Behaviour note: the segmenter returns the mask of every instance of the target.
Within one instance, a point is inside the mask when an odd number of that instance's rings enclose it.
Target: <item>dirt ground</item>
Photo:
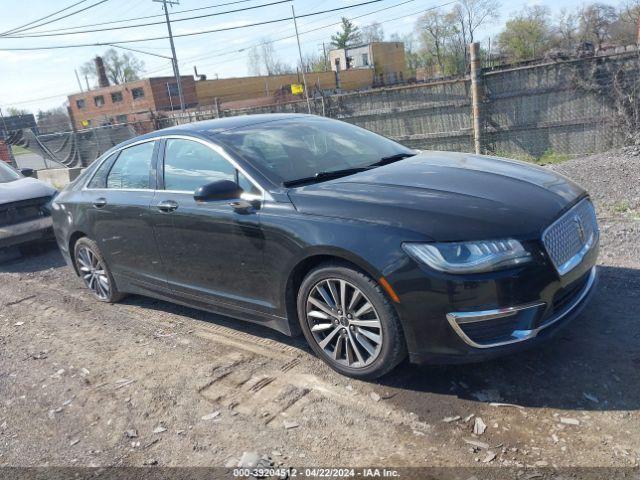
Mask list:
[[[134,295],[116,306],[93,301],[54,248],[0,265],[0,466],[236,466],[243,456],[246,464],[254,453],[276,466],[474,466],[551,467],[638,466],[640,459],[640,221],[637,211],[637,191],[629,198],[630,208],[608,207],[606,182],[595,190],[603,236],[599,286],[593,302],[576,322],[544,347],[482,364],[432,367],[404,365],[377,383],[355,381],[335,373],[312,355],[301,338],[291,339],[264,328]],[[580,181],[590,187],[587,175]]]

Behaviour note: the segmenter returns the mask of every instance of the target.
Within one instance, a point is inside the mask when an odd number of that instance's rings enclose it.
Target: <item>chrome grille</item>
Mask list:
[[[543,234],[542,241],[554,265],[559,273],[563,275],[578,265],[584,256],[593,246],[597,242],[599,233],[594,206],[588,199],[584,199],[547,228]]]

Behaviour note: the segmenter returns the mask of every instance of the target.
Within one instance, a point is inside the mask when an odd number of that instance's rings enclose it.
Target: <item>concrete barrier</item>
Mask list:
[[[64,187],[79,176],[83,169],[80,166],[75,168],[49,169],[34,171],[34,177],[51,185],[59,189]]]

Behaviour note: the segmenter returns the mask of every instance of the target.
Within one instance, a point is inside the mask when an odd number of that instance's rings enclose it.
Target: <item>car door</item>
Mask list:
[[[98,169],[83,191],[83,197],[88,205],[85,211],[90,229],[89,236],[96,241],[113,273],[117,283],[124,289],[125,285],[131,285],[145,289],[165,286],[159,252],[156,243],[153,239],[153,226],[150,205],[154,198],[156,182],[155,163],[158,146],[158,141],[147,141],[123,149],[106,160]]]
[[[229,157],[218,147],[203,140],[183,138],[167,138],[164,142],[163,168],[160,181],[163,189],[158,189],[154,202],[155,228],[165,273],[169,287],[178,295],[226,307],[269,312],[274,306],[265,301],[264,287],[265,275],[263,258],[264,240],[260,226],[260,208],[236,209],[229,200],[221,201],[197,202],[194,198],[194,191],[203,185],[220,180],[230,180],[240,184],[244,191],[258,198],[262,198],[260,189],[232,164]]]

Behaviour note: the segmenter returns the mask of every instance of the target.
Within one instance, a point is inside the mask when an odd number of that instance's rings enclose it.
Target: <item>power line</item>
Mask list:
[[[405,0],[400,3],[381,8],[377,10],[374,10],[365,14],[352,17],[350,19],[357,19],[404,5],[415,1],[417,0]],[[295,38],[295,35],[291,35],[272,41],[267,41],[247,46],[237,50],[232,51],[231,53],[241,52],[255,46],[260,46],[282,40]],[[214,53],[200,54],[186,58],[182,61],[191,61],[199,59],[209,58],[217,54],[215,51]],[[328,28],[332,26],[338,25],[342,22],[337,22],[331,24],[322,26],[311,30],[301,31],[300,34],[312,32],[319,29]],[[331,14],[301,26],[311,25],[328,18],[333,17]],[[229,50],[218,50],[224,52]],[[355,7],[358,5],[354,5],[350,7]],[[301,16],[297,16],[299,19]]]
[[[42,26],[59,21],[82,12],[90,9],[100,5],[110,0],[100,0],[100,1],[76,11],[67,14],[61,17],[53,19],[31,28],[36,28]],[[0,36],[6,36],[8,32],[3,32]],[[16,33],[16,29],[14,31],[8,33]],[[17,30],[18,32],[23,30]],[[50,17],[45,17],[48,18]]]
[[[163,21],[153,22],[138,24],[88,30],[80,30],[71,32],[59,33],[37,34],[14,36],[5,36],[1,38],[11,39],[20,38],[35,38],[44,37],[65,36],[69,35],[90,33],[112,31],[134,28],[146,27],[165,24],[164,20]],[[172,23],[206,18],[234,13],[266,7],[289,2],[293,0],[278,0],[270,3],[247,7],[221,12],[177,19],[171,19]]]
[[[378,22],[382,24],[391,22],[414,16],[423,13],[445,7],[457,2],[457,0],[453,0],[448,2],[400,16]],[[206,58],[218,55],[221,51],[220,55],[225,55],[236,54],[254,46],[258,46],[271,43],[274,43],[296,37],[291,35],[272,40],[251,45],[235,51],[222,50],[208,54]],[[33,103],[40,101],[63,97],[67,97],[67,92],[55,95],[29,100],[25,100],[3,104],[6,105],[21,105]],[[350,17],[350,20],[354,20],[397,7],[414,1],[416,0],[404,0],[406,1],[356,16]],[[338,25],[341,23],[336,21],[336,23],[328,24],[299,32],[302,35]],[[158,69],[147,72],[145,74],[160,72],[170,68],[169,67]],[[187,58],[182,62],[190,61],[194,59]],[[320,14],[324,12],[316,12],[316,14]],[[227,62],[215,62],[218,64]],[[110,44],[104,44],[106,47]],[[312,14],[305,14],[308,16]]]
[[[202,55],[184,58],[183,62],[209,58],[214,56],[218,57],[240,53],[251,48],[278,42],[295,38],[295,35],[288,35],[283,37],[251,45],[246,46],[237,50],[230,51],[225,49],[216,51]],[[458,0],[454,0],[432,7],[408,14],[379,22],[380,24],[407,18],[422,13],[447,6],[456,2]],[[356,16],[350,17],[350,20],[354,20],[395,8],[415,1],[417,0],[405,0],[405,1]],[[300,35],[306,34],[332,27],[338,25],[342,22],[334,22],[300,32]],[[157,69],[147,72],[147,74],[166,70],[166,66],[161,69]],[[225,63],[229,62],[216,62],[216,64]],[[204,66],[210,65],[206,63]]]
[[[69,6],[40,18],[23,25],[14,28],[4,32],[0,33],[0,35],[10,34],[23,29],[28,26],[32,25],[46,19],[63,12],[89,0],[81,0]]]
[[[151,37],[138,39],[93,43],[35,47],[0,48],[0,51],[21,51],[44,50],[49,50],[73,48],[103,46],[160,40],[164,40],[168,38],[167,36],[161,36],[157,37]],[[195,36],[200,35],[234,30],[283,22],[291,20],[292,16],[283,18],[268,20],[244,25],[186,33],[174,35],[174,38]],[[370,0],[362,3],[315,12],[304,14],[297,17],[303,18],[321,14],[343,10],[356,7],[380,2],[385,0]],[[101,0],[104,2],[109,0]]]
[[[153,14],[155,15],[150,15],[118,20],[107,21],[63,28],[38,31],[33,33],[48,33],[61,32],[83,28],[98,26],[108,25],[133,21],[164,17],[164,14]],[[237,0],[235,1],[201,7],[176,11],[172,12],[174,15],[198,11],[225,6],[256,1],[257,0]],[[85,2],[89,0],[81,0]],[[20,38],[24,38],[21,35]]]

